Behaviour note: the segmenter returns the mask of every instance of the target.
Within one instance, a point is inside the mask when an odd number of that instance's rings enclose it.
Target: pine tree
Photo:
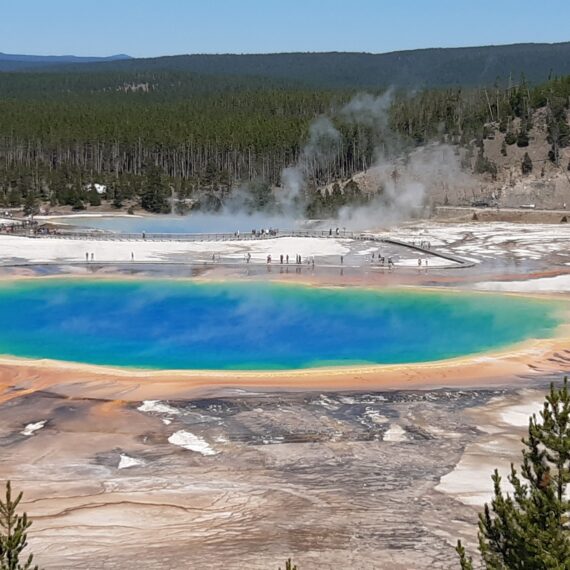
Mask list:
[[[12,496],[11,484],[7,481],[5,499],[0,499],[0,570],[38,570],[38,565],[32,566],[33,562],[33,555],[29,554],[25,561],[19,561],[23,551],[27,545],[27,531],[32,523],[28,520],[26,512],[22,515],[18,515],[16,511],[22,498],[21,491],[14,500]]]
[[[528,147],[529,145],[529,136],[527,131],[525,127],[523,126],[522,125],[517,136],[516,143],[518,147]]]
[[[505,136],[504,142],[508,145],[512,145],[516,143],[517,141],[517,135],[512,131],[508,131]]]
[[[24,215],[28,216],[32,216],[36,215],[39,211],[39,204],[38,199],[34,191],[29,192],[24,200],[24,205],[23,209]]]
[[[522,162],[521,167],[522,173],[523,175],[527,175],[531,173],[533,169],[533,164],[528,152],[525,152]]]
[[[562,389],[551,387],[539,419],[534,415],[530,418],[528,438],[523,439],[523,462],[519,471],[511,464],[511,473],[508,478],[514,489],[514,494],[504,493],[501,487],[501,478],[496,469],[493,475],[494,495],[490,505],[486,504],[483,513],[479,515],[479,549],[483,566],[487,570],[570,570],[570,504],[566,492],[570,477],[570,394],[566,377]],[[458,541],[457,550],[462,570],[473,570],[472,561],[466,554],[462,544]]]
[[[456,550],[459,556],[461,570],[473,570],[473,566],[471,558],[467,554],[460,540],[457,545]]]
[[[170,213],[171,207],[168,199],[170,192],[164,181],[161,170],[157,166],[152,166],[147,169],[147,176],[146,183],[141,194],[141,206],[146,210],[150,212],[163,214]]]

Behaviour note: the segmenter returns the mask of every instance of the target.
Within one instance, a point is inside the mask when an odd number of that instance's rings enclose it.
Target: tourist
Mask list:
[[[131,252],[131,261],[134,261],[134,252]]]
[[[286,258],[286,264],[289,264],[289,256],[287,253]]]
[[[280,264],[283,264],[284,260],[284,256],[282,253],[280,256]]]
[[[90,261],[89,260],[89,254],[87,251],[86,254],[85,252],[86,262]]]
[[[267,255],[267,264],[270,264],[271,262],[271,255]]]
[[[94,253],[91,253],[91,261],[95,260],[94,259]]]
[[[341,265],[343,265],[344,257],[342,254],[340,257],[340,261]]]

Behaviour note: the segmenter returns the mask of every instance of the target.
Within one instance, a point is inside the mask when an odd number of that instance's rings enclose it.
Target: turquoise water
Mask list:
[[[295,229],[295,221],[281,217],[274,217],[259,213],[248,216],[239,216],[223,213],[215,214],[195,213],[184,216],[171,215],[153,216],[106,216],[100,217],[80,216],[76,215],[50,218],[56,222],[62,222],[76,226],[115,232],[134,233],[231,233],[238,231],[242,233],[250,233],[252,229],[270,228]]]
[[[291,369],[325,365],[344,365],[356,363],[385,364],[430,361],[485,351],[527,339],[549,336],[560,322],[558,306],[552,302],[505,296],[350,288],[334,289],[264,283],[206,283],[148,280],[102,281],[63,280],[14,281],[0,285],[0,353],[26,357],[38,357],[85,363],[164,369]]]

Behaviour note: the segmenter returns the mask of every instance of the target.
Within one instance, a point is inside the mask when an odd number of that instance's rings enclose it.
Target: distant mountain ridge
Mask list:
[[[378,54],[349,52],[252,54],[182,55],[153,58],[133,58],[124,60],[100,61],[78,65],[71,62],[64,65],[46,65],[43,70],[72,72],[89,70],[94,72],[111,71],[142,73],[163,71],[244,77],[254,76],[288,80],[324,88],[383,88],[391,85],[408,88],[492,85],[498,78],[505,83],[511,76],[515,82],[523,72],[531,83],[543,82],[551,75],[570,75],[570,42],[548,44],[536,44],[532,43],[475,47],[419,49]]]
[[[110,62],[131,59],[131,56],[124,54],[118,54],[106,57],[65,55],[59,56],[53,56],[17,54],[9,54],[0,52],[0,71],[15,71],[41,68],[45,66],[50,66],[64,64],[79,64],[101,62]]]
[[[118,72],[126,74],[173,73],[232,77],[244,80],[252,77],[265,78],[328,89],[374,89],[392,86],[407,88],[469,87],[491,85],[498,80],[504,84],[511,78],[516,83],[522,73],[531,84],[546,81],[552,75],[570,75],[570,42],[547,44],[530,43],[490,46],[451,48],[435,48],[401,51],[378,54],[349,52],[300,52],[265,54],[206,54],[180,55],[151,58],[134,58],[121,54],[105,58],[66,56],[33,56],[0,54],[0,71],[40,71],[66,73],[91,73]]]

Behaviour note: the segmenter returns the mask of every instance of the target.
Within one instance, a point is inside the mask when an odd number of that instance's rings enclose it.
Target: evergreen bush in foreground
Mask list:
[[[494,496],[490,504],[485,505],[484,512],[479,515],[479,550],[482,567],[487,570],[570,570],[570,503],[567,492],[567,486],[570,481],[570,395],[566,377],[561,389],[551,386],[538,420],[535,414],[530,418],[528,438],[523,439],[523,462],[518,470],[512,465],[508,479],[513,487],[513,494],[503,492],[500,477],[496,469],[493,475]],[[474,570],[473,561],[467,554],[462,544],[458,541],[457,550],[462,570]]]
[[[18,515],[16,511],[22,498],[21,492],[13,499],[10,481],[7,481],[5,498],[0,500],[0,570],[38,570],[38,566],[33,564],[33,555],[29,554],[26,559],[22,554],[27,545],[27,531],[32,523],[28,520],[26,512],[22,515]]]

